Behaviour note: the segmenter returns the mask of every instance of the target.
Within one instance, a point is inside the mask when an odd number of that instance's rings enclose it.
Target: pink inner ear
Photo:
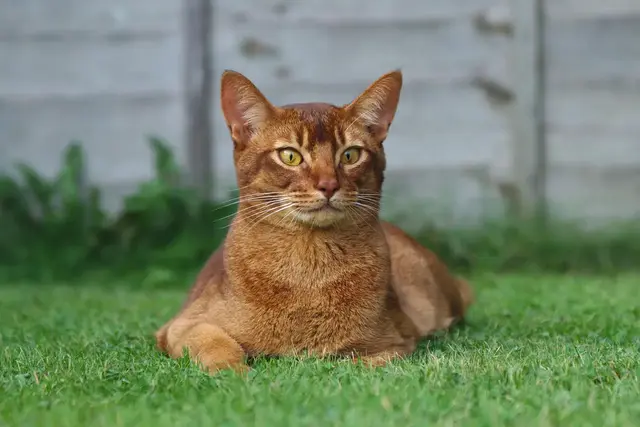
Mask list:
[[[398,106],[402,83],[402,74],[398,71],[394,71],[383,76],[368,87],[350,106],[354,108],[354,113],[367,124],[373,133],[379,134],[383,139],[394,118]]]
[[[384,128],[385,130],[388,129],[394,119],[398,104],[400,92],[399,91],[393,91],[389,92],[385,101],[381,106],[378,121],[378,125]]]
[[[247,78],[238,73],[228,71],[223,74],[221,85],[221,107],[227,124],[230,130],[233,139],[237,142],[247,142],[251,135],[269,116],[272,112],[273,108],[266,98],[262,94]]]
[[[223,114],[227,123],[230,127],[237,126],[246,126],[245,113],[245,109],[242,108],[242,103],[239,96],[239,90],[238,83],[234,78],[223,79],[221,90],[221,107],[223,111]]]
[[[233,141],[237,143],[245,142],[248,138],[248,132],[246,120],[244,118],[244,113],[240,107],[240,103],[238,102],[236,89],[232,87],[224,87],[223,85],[221,96],[221,107]]]

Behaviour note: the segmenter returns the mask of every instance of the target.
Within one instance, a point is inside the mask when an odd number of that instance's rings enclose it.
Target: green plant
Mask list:
[[[64,154],[64,166],[56,177],[48,179],[26,164],[18,164],[16,168],[19,178],[15,180],[8,176],[0,177],[0,259],[2,263],[23,264],[50,256],[53,242],[59,242],[57,254],[69,264],[81,259],[86,248],[85,242],[92,230],[101,228],[105,216],[99,206],[99,191],[94,188],[88,189],[86,200],[83,193],[84,155],[79,143],[72,143]]]
[[[181,171],[168,145],[157,137],[149,140],[155,166],[155,178],[141,184],[136,192],[125,197],[122,210],[112,215],[103,207],[99,188],[86,184],[86,169],[84,153],[79,142],[72,142],[65,151],[60,172],[54,177],[45,177],[26,164],[17,164],[14,176],[0,176],[0,278],[15,278],[81,280],[85,274],[104,271],[134,273],[146,281],[149,276],[165,278],[159,281],[184,283],[178,276],[184,272],[195,272],[223,239],[228,223],[236,208],[234,204],[222,205],[200,198],[194,190],[185,186],[181,179]],[[426,218],[424,227],[414,234],[419,241],[433,250],[455,270],[579,272],[584,273],[611,273],[640,269],[640,226],[639,222],[616,226],[612,229],[588,232],[573,224],[550,220],[541,228],[538,224],[509,221],[487,221],[480,227],[459,229],[437,227]]]
[[[481,227],[466,229],[449,229],[445,230],[431,226],[425,226],[416,234],[417,238],[458,270],[466,271],[479,269],[493,271],[548,272],[562,273],[613,274],[624,271],[640,271],[640,226],[638,222],[619,223],[606,228],[588,231],[574,223],[556,220],[547,221],[544,226],[538,223],[502,220],[485,221]]]
[[[126,197],[121,211],[110,215],[103,207],[99,188],[85,185],[85,157],[81,145],[75,141],[65,149],[61,171],[52,178],[44,177],[28,165],[17,164],[17,177],[0,176],[0,268],[11,276],[22,275],[50,278],[60,277],[69,278],[77,277],[84,271],[100,268],[146,269],[150,264],[165,265],[169,268],[191,268],[201,262],[225,235],[225,223],[219,220],[233,213],[235,206],[221,207],[210,201],[199,199],[193,190],[183,185],[180,178],[180,170],[168,145],[160,139],[152,138],[150,142],[155,164],[155,177],[139,186],[138,191]]]

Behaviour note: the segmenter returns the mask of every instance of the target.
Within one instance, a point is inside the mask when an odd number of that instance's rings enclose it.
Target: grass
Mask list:
[[[0,286],[0,425],[19,426],[198,426],[388,426],[461,425],[484,426],[635,426],[640,425],[640,296],[640,276],[589,278],[553,276],[481,276],[474,279],[479,296],[466,327],[427,341],[413,357],[378,370],[339,361],[280,359],[257,359],[248,380],[229,373],[209,378],[186,360],[171,360],[156,352],[151,334],[182,303],[184,289],[144,289],[118,282],[84,286],[16,284]]]

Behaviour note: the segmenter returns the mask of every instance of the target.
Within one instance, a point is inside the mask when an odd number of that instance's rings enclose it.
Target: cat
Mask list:
[[[461,321],[475,297],[467,282],[452,275],[437,257],[396,226],[379,220],[379,207],[385,168],[384,142],[396,112],[402,86],[402,74],[400,69],[383,75],[352,102],[341,107],[318,102],[274,107],[250,80],[238,72],[227,70],[221,76],[221,108],[231,136],[239,197],[238,210],[223,244],[213,253],[200,272],[180,312],[155,334],[159,349],[178,359],[185,348],[192,359],[212,374],[224,368],[247,371],[246,357],[258,355],[291,355],[303,352],[320,356],[343,355],[376,367],[411,354],[422,337]]]

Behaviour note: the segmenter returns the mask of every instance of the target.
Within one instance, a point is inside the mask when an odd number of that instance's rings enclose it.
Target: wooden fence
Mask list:
[[[394,129],[387,143],[388,165],[385,211],[390,214],[419,206],[427,211],[446,204],[444,219],[475,217],[508,212],[526,216],[541,211],[597,222],[638,217],[640,210],[640,42],[640,3],[634,0],[401,0],[182,0],[58,0],[55,6],[48,0],[0,0],[0,154],[0,171],[10,171],[14,161],[28,161],[48,175],[56,171],[60,150],[72,139],[82,140],[89,155],[89,179],[103,188],[111,206],[153,172],[145,136],[153,133],[169,140],[194,183],[206,194],[222,195],[234,182],[231,147],[218,105],[218,78],[223,69],[232,68],[247,74],[276,104],[303,101],[347,102],[380,74],[400,66],[405,74],[405,86]]]

